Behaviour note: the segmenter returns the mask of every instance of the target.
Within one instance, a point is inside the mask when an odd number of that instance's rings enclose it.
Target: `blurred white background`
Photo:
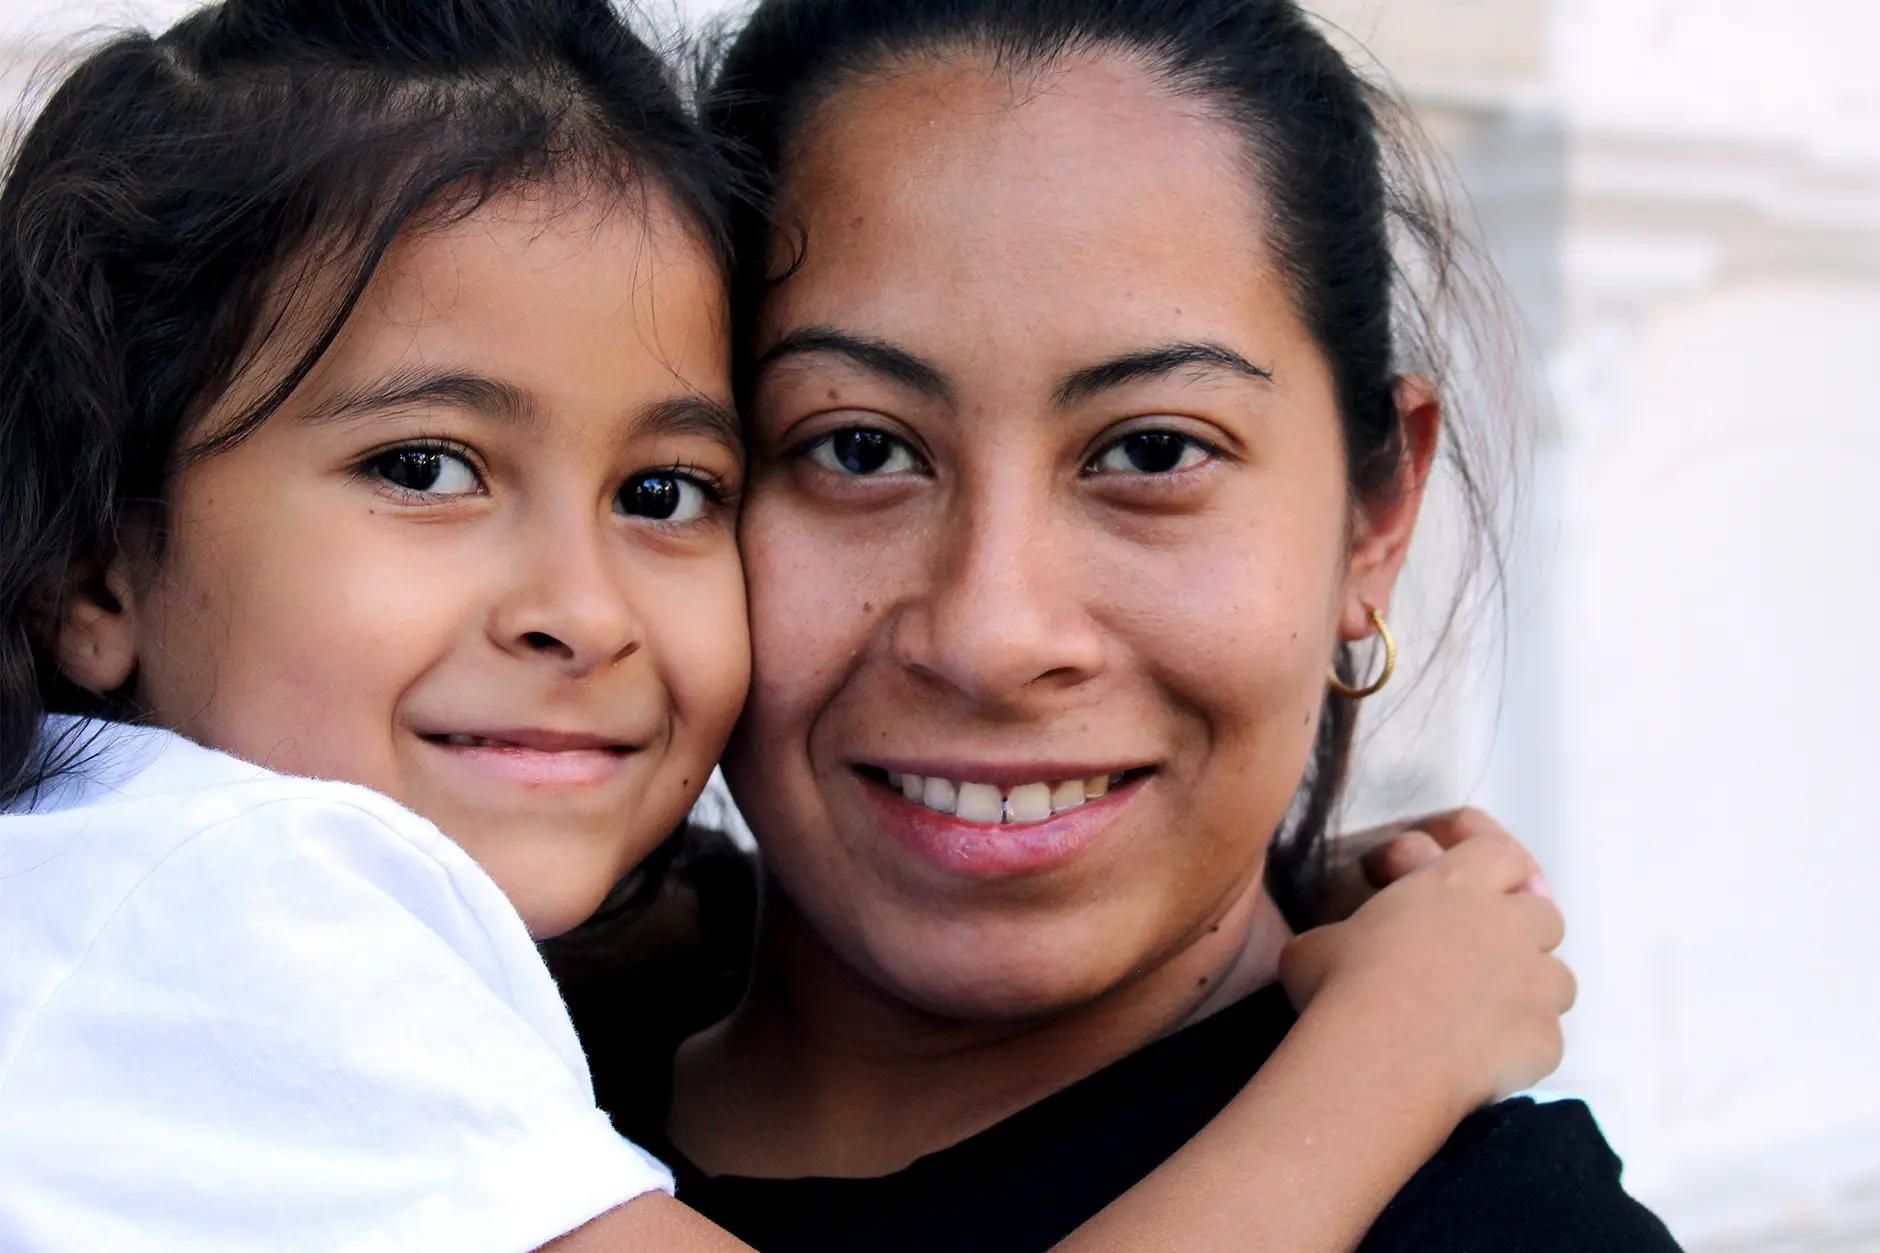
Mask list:
[[[1480,617],[1444,668],[1380,712],[1354,796],[1352,817],[1473,799],[1505,819],[1542,856],[1570,918],[1569,956],[1583,980],[1566,1064],[1552,1086],[1590,1098],[1628,1165],[1628,1180],[1693,1251],[1880,1250],[1880,823],[1860,788],[1879,776],[1880,520],[1868,494],[1880,480],[1880,71],[1880,0],[1319,0],[1313,7],[1387,68],[1457,165],[1531,344],[1529,364],[1552,395],[1530,432],[1507,628]],[[186,7],[171,0],[0,0],[0,70],[14,91],[49,40],[88,25],[167,20]],[[1439,524],[1418,563],[1440,605],[1454,562]],[[1398,626],[1412,665],[1431,616],[1401,605]],[[720,8],[713,0],[688,0],[693,17]]]

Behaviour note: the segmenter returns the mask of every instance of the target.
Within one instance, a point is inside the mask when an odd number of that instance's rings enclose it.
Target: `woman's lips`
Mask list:
[[[1085,786],[1083,799],[1037,820],[1023,820],[1039,809],[1030,806],[1015,814],[1011,804],[1015,792],[1021,808],[1037,803],[1019,787],[1005,790],[1000,821],[980,821],[930,808],[926,794],[930,777],[922,777],[923,799],[911,799],[900,791],[908,776],[896,771],[896,786],[891,786],[886,774],[859,775],[866,804],[876,822],[923,860],[949,873],[975,879],[996,879],[1044,872],[1074,859],[1116,821],[1149,780],[1148,772],[1129,772],[1114,784],[1106,773],[1097,789]],[[981,797],[968,793],[968,813],[979,814]],[[1061,803],[1069,802],[1068,789],[1056,789]],[[954,783],[955,804],[965,787]]]

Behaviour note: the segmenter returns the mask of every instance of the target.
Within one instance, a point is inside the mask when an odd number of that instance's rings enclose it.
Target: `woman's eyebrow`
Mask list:
[[[1129,352],[1072,372],[1061,379],[1053,393],[1053,406],[1065,408],[1110,388],[1179,371],[1226,372],[1263,381],[1272,380],[1272,372],[1222,345],[1210,342],[1175,342]]]
[[[418,368],[395,371],[361,386],[343,389],[311,406],[301,419],[314,425],[351,420],[423,405],[447,405],[514,424],[529,426],[535,422],[535,398],[525,389],[505,381],[466,371],[437,371]]]
[[[952,400],[952,387],[938,368],[914,354],[883,340],[840,330],[829,326],[810,326],[797,329],[783,336],[758,357],[753,373],[759,375],[778,361],[794,356],[814,354],[831,354],[845,359],[856,366],[941,401]]]

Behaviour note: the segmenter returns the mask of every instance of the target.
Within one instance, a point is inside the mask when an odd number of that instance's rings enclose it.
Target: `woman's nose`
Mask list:
[[[1103,634],[1081,596],[1076,545],[1063,519],[1053,519],[1045,503],[1011,504],[983,501],[965,503],[922,555],[929,565],[915,595],[894,618],[892,648],[901,665],[984,706],[1007,706],[1043,692],[1073,686],[1099,673],[1104,659]]]
[[[609,560],[608,540],[598,527],[563,526],[541,528],[514,555],[516,578],[490,614],[490,634],[495,645],[512,654],[548,661],[573,677],[600,670],[637,652],[644,643],[643,624],[618,563]]]

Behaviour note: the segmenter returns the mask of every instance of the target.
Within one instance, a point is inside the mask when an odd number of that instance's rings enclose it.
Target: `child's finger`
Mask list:
[[[1444,847],[1426,832],[1414,830],[1399,835],[1364,855],[1361,864],[1366,881],[1376,888],[1383,888],[1425,865],[1433,863],[1443,855]]]
[[[1532,854],[1518,841],[1504,830],[1498,828],[1471,837],[1447,851],[1431,869],[1443,874],[1458,885],[1470,885],[1499,892],[1515,892],[1541,871]]]
[[[1524,932],[1543,952],[1552,953],[1564,939],[1565,927],[1564,916],[1555,904],[1548,899],[1530,894],[1522,893],[1511,896],[1509,903],[1521,919]]]
[[[1470,806],[1424,816],[1412,825],[1444,849],[1452,849],[1471,839],[1487,835],[1511,836],[1507,829],[1484,811]]]
[[[1547,973],[1545,977],[1551,986],[1551,1000],[1557,1007],[1557,1013],[1563,1015],[1569,1012],[1577,1001],[1577,978],[1567,964],[1556,956],[1550,956],[1547,960]]]

